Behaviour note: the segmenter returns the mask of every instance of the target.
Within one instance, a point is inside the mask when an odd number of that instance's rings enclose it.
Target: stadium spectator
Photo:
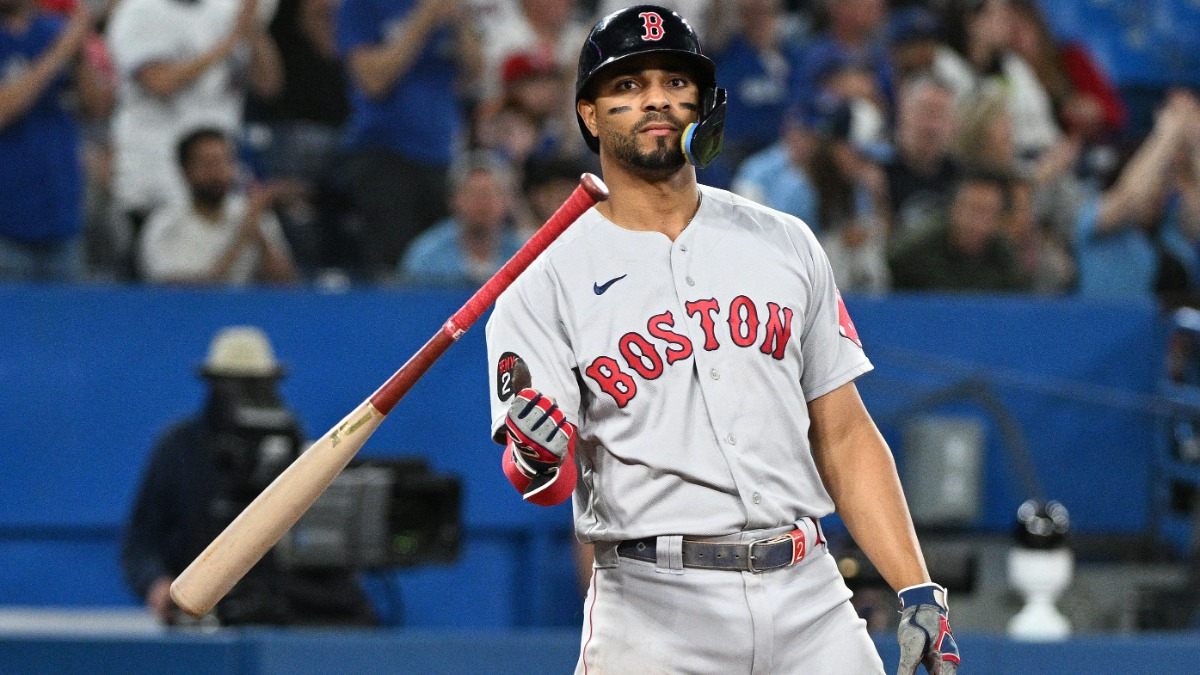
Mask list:
[[[502,3],[497,3],[492,14],[478,24],[483,46],[484,74],[480,89],[483,99],[495,98],[501,89],[504,64],[513,54],[537,52],[566,72],[574,72],[578,58],[578,46],[585,41],[589,28],[580,21],[578,2],[574,0],[509,0]]]
[[[145,220],[156,207],[187,197],[187,189],[171,153],[186,133],[201,127],[216,127],[236,139],[241,131],[246,93],[251,90],[266,99],[278,94],[284,79],[276,46],[266,31],[257,0],[234,2],[215,0],[122,0],[115,7],[107,30],[108,45],[117,69],[119,82],[117,105],[112,122],[115,195],[133,233],[135,246]]]
[[[481,73],[480,44],[463,0],[407,0],[382,4],[373,0],[344,0],[339,7],[336,26],[339,54],[345,59],[351,84],[351,114],[347,163],[343,172],[352,207],[361,219],[356,266],[369,278],[384,280],[391,278],[410,240],[446,215],[446,178],[456,144],[462,140],[465,116],[459,91],[469,87]]]
[[[740,167],[733,181],[731,190],[744,197],[797,217],[813,228],[819,227],[817,212],[818,198],[811,176],[813,159],[820,141],[814,122],[799,106],[793,106],[786,117],[780,140],[770,147],[748,158]]]
[[[1076,266],[1070,244],[1050,228],[1037,221],[1033,203],[1035,188],[1031,180],[1017,178],[1012,181],[1011,204],[1006,233],[1013,246],[1022,278],[1022,286],[1035,293],[1060,295],[1074,289]]]
[[[956,185],[949,208],[926,224],[898,235],[891,244],[888,258],[894,289],[938,291],[1001,291],[1022,290],[1024,282],[1015,252],[1006,230],[1010,213],[1010,186],[1008,178],[1002,174],[973,171],[962,176]]]
[[[1074,41],[1060,42],[1054,35],[1036,2],[1029,0],[1008,0],[1007,7],[1011,24],[1010,47],[1030,65],[1049,97],[1060,124],[1067,133],[1089,141],[1105,140],[1110,141],[1119,137],[1126,124],[1128,115],[1123,101],[1106,74],[1092,58],[1084,45]]]
[[[1197,243],[1200,239],[1200,100],[1192,94],[1179,91],[1171,93],[1159,112],[1152,131],[1118,175],[1112,187],[1090,196],[1078,216],[1075,244],[1079,270],[1079,292],[1082,296],[1112,298],[1150,297],[1155,294],[1168,301],[1192,294],[1200,284],[1197,261]]]
[[[929,214],[944,210],[950,196],[959,167],[951,153],[957,122],[953,93],[941,83],[929,75],[921,75],[907,81],[901,86],[894,136],[894,153],[884,166],[887,182],[893,231],[900,232],[928,219]]]
[[[802,55],[799,45],[792,42],[784,31],[783,0],[737,0],[737,30],[713,58],[720,76],[720,84],[728,90],[728,109],[722,150],[714,162],[699,173],[704,184],[724,188],[729,186],[736,170],[743,160],[777,141],[790,99],[790,86],[798,76]]]
[[[1050,98],[1032,67],[1018,54],[1010,49],[1012,23],[1006,0],[961,0],[951,4],[952,9],[946,22],[948,45],[937,48],[933,71],[952,88],[960,105],[981,90],[998,92],[1004,96],[1013,122],[1013,139],[1018,157],[1025,162],[1031,162],[1057,142],[1062,135],[1056,121]]]
[[[277,95],[264,100],[257,96],[250,96],[252,120],[265,126],[266,137],[261,147],[266,173],[272,177],[293,176],[315,183],[324,172],[338,144],[350,111],[345,70],[336,50],[334,24],[338,0],[282,0],[270,27],[270,34],[279,48],[283,77],[282,85]]]
[[[212,339],[207,358],[199,371],[208,386],[208,398],[201,412],[175,423],[158,439],[145,469],[122,543],[121,564],[128,586],[162,623],[175,624],[187,619],[171,602],[169,585],[298,453],[303,439],[301,428],[279,394],[278,383],[284,372],[265,333],[253,326],[235,326],[222,329]],[[302,570],[282,566],[272,550],[217,604],[212,614],[220,624],[317,625],[365,626],[378,624],[376,616],[354,574],[342,568]]]
[[[148,281],[161,283],[242,285],[257,282],[287,283],[295,281],[297,276],[290,250],[279,223],[271,209],[277,202],[280,192],[277,186],[270,184],[252,185],[246,195],[235,189],[238,169],[234,145],[224,132],[215,128],[201,128],[186,135],[178,145],[178,160],[190,192],[190,198],[156,210],[147,222],[142,240],[140,261],[143,277]]]
[[[852,127],[852,141],[880,161],[888,154],[887,140],[889,133],[890,104],[879,87],[871,62],[858,55],[839,51],[828,51],[819,60],[809,62],[808,67],[812,69],[815,87],[807,104],[820,106],[826,98],[844,102],[849,108],[853,120]]]
[[[490,278],[520,247],[523,242],[517,235],[513,212],[517,197],[515,175],[510,166],[500,158],[485,152],[476,152],[463,159],[453,170],[451,175],[452,215],[434,226],[415,239],[400,265],[399,276],[403,282],[419,285],[460,286],[478,285]]]
[[[279,48],[284,76],[283,87],[276,98],[264,101],[252,96],[247,111],[247,140],[260,169],[265,175],[288,186],[279,213],[286,234],[301,268],[308,271],[331,265],[331,256],[325,249],[340,245],[331,242],[329,230],[340,225],[344,198],[332,176],[350,110],[345,70],[336,50],[335,21],[338,0],[282,0],[269,30]]]
[[[945,44],[945,33],[941,21],[933,11],[922,5],[916,5],[894,10],[889,14],[887,25],[888,45],[897,83],[902,83],[911,78],[927,74],[932,71],[938,48]]]
[[[573,104],[573,88],[568,82],[566,72],[542,52],[516,52],[507,58],[501,72],[502,88],[500,97],[479,107],[475,115],[475,138],[477,145],[502,155],[515,165],[521,165],[530,159],[541,159],[553,156],[582,155],[586,148],[578,133]]]
[[[881,93],[883,110],[889,110],[894,102],[895,75],[891,59],[886,47],[882,30],[886,13],[886,3],[882,0],[822,0],[822,10],[827,14],[828,28],[814,37],[805,49],[799,80],[793,86],[793,92],[801,101],[811,103],[817,96],[823,71],[827,74],[830,63],[856,63],[873,74],[875,88]]]
[[[72,281],[83,278],[85,270],[82,231],[84,186],[78,113],[102,117],[111,103],[111,87],[92,61],[80,57],[81,47],[92,29],[93,17],[84,5],[79,6],[67,17],[54,16],[39,9],[32,0],[0,0],[0,279]],[[71,90],[78,94],[79,110],[74,109],[68,101]]]
[[[545,223],[562,204],[564,204],[579,184],[582,174],[587,171],[597,172],[589,165],[579,158],[550,158],[530,161],[524,166],[521,204],[518,213],[518,231],[521,239],[526,239]]]
[[[1078,210],[1083,200],[1083,185],[1075,173],[1082,147],[1079,139],[1065,135],[1032,162],[1021,162],[1015,142],[1014,122],[1003,94],[994,90],[982,89],[968,96],[959,109],[959,129],[954,144],[954,153],[962,164],[979,166],[991,171],[1011,174],[1029,180],[1033,188],[1033,206],[1035,219],[1051,229],[1054,235],[1066,241],[1070,240]]]
[[[840,289],[847,292],[884,292],[890,285],[886,256],[888,229],[886,206],[886,180],[880,167],[869,159],[852,140],[853,117],[849,104],[828,100],[819,111],[816,123],[820,139],[813,156],[811,176],[817,196],[817,223],[809,223],[818,236],[833,269],[834,275]]]

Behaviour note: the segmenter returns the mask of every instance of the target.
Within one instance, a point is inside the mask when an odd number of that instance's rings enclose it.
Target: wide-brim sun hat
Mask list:
[[[252,326],[229,326],[218,331],[211,341],[205,362],[199,368],[200,373],[207,377],[281,377],[286,370],[276,359],[272,345],[266,335],[260,328]]]

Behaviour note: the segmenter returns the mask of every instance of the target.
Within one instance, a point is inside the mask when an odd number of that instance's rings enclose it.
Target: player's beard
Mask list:
[[[612,134],[608,139],[611,151],[615,158],[633,169],[656,174],[666,174],[673,173],[685,165],[686,159],[676,135],[656,137],[656,147],[650,150],[642,150],[639,146],[639,134],[647,126],[654,123],[669,122],[679,130],[685,129],[685,125],[673,116],[667,113],[649,115],[642,120],[627,134]]]

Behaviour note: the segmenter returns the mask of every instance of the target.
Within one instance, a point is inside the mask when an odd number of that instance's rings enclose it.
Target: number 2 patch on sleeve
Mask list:
[[[504,352],[498,360],[496,370],[496,394],[500,401],[507,402],[516,392],[514,381],[516,372],[516,367],[521,358],[513,352]]]

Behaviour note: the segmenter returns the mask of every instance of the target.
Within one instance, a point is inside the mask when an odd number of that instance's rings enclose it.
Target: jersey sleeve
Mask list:
[[[550,266],[539,261],[500,296],[486,326],[490,390],[491,429],[493,440],[504,443],[504,423],[508,408],[519,388],[514,381],[514,366],[519,359],[528,369],[531,381],[528,385],[554,400],[573,424],[579,424],[580,393],[574,370],[577,365],[573,356],[567,324],[563,317],[564,304]]]
[[[810,252],[810,295],[801,337],[801,349],[804,366],[801,377],[801,385],[807,401],[811,401],[832,391],[872,369],[872,365],[866,356],[856,330],[837,288],[828,258],[812,233],[804,228],[803,234]]]

